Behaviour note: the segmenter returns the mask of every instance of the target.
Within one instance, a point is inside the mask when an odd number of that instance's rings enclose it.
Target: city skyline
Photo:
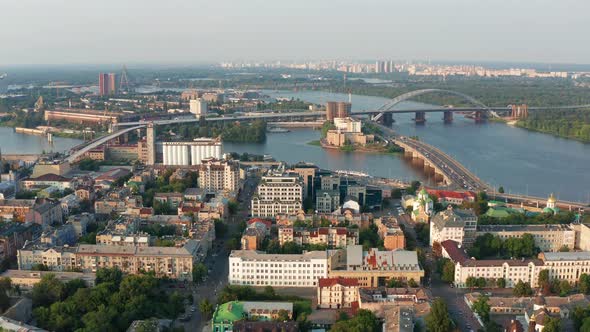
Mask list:
[[[324,1],[319,4],[308,0],[281,4],[256,1],[190,2],[177,0],[166,3],[128,1],[122,4],[109,0],[97,4],[60,1],[49,3],[33,0],[0,5],[7,18],[0,23],[0,37],[4,42],[0,65],[37,64],[157,63],[192,64],[251,59],[270,60],[310,59],[317,58],[455,61],[481,61],[555,63],[589,63],[590,47],[580,43],[589,27],[584,15],[590,8],[589,4],[576,1],[558,2],[542,1],[533,6],[526,2],[495,1],[493,5],[460,0],[440,2],[427,0],[414,2],[404,1],[392,3],[381,1],[360,4],[352,1]]]

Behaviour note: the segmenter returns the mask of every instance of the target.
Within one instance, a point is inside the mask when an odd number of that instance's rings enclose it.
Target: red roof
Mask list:
[[[150,207],[142,207],[144,208],[140,208],[140,214],[148,214],[153,215],[153,209]]]
[[[259,218],[253,218],[249,220],[248,220],[247,224],[249,225],[258,222],[265,224],[269,230],[272,226],[272,221],[267,220]]]
[[[348,287],[359,286],[358,279],[354,278],[350,278],[339,277],[335,278],[320,278],[318,282],[319,287],[329,287],[333,286],[337,284]]]
[[[446,251],[450,258],[454,263],[458,262],[462,264],[467,260],[469,259],[469,257],[465,250],[459,247],[459,245],[456,241],[450,240],[446,240],[441,243],[442,248]]]
[[[440,198],[454,198],[459,199],[474,198],[475,194],[471,192],[462,192],[454,191],[442,190],[428,189],[427,192],[431,195],[435,195]]]
[[[66,182],[71,181],[71,179],[56,174],[50,173],[39,176],[40,177],[35,178],[31,178],[27,180],[32,181],[45,181],[62,182]]]

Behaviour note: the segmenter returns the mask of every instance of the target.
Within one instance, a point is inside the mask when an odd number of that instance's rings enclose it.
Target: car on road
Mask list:
[[[190,310],[191,312],[195,312],[196,311],[196,307],[194,305],[192,306],[191,306]]]

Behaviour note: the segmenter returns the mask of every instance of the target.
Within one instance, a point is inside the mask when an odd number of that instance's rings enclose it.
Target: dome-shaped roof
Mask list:
[[[556,198],[555,198],[553,193],[552,192],[548,199],[548,202],[552,202],[554,203],[556,202]]]
[[[541,211],[544,213],[553,213],[555,212],[552,208],[546,207]]]

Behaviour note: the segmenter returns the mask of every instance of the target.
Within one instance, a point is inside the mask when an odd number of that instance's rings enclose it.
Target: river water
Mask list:
[[[498,123],[476,124],[471,120],[456,114],[453,124],[444,124],[439,113],[427,114],[426,125],[415,125],[411,119],[414,114],[396,114],[393,129],[404,135],[414,135],[446,152],[461,162],[484,180],[496,187],[503,186],[507,192],[529,194],[544,197],[553,192],[561,199],[590,202],[590,144],[559,138]],[[311,141],[319,139],[319,131],[308,129],[298,129],[288,133],[269,133],[267,142],[259,144],[224,143],[225,152],[269,154],[277,159],[289,162],[307,161],[328,169],[341,169],[363,171],[375,176],[398,178],[404,180],[420,179],[426,181],[421,172],[414,169],[398,155],[351,153],[324,150],[320,147],[306,144]],[[55,137],[52,144],[42,137],[15,133],[12,128],[0,127],[0,149],[4,154],[21,153],[40,153],[44,151],[65,151],[81,142],[81,140]],[[314,91],[291,92],[287,91],[263,91],[272,97],[291,97],[322,104],[329,100],[347,101],[349,95]],[[374,109],[387,102],[386,98],[352,95],[353,110]],[[412,109],[422,107],[419,103],[407,102],[397,106]]]
[[[553,192],[558,198],[586,202],[590,202],[590,145],[530,131],[494,122],[478,124],[457,114],[452,124],[444,124],[440,113],[427,114],[426,125],[415,125],[412,120],[414,113],[394,115],[393,129],[404,135],[417,135],[422,140],[441,149],[462,163],[485,181],[496,187],[503,186],[507,192],[534,195],[544,197]],[[329,169],[343,169],[363,171],[375,176],[393,177],[406,180],[417,178],[424,180],[422,174],[396,155],[346,153],[338,151],[326,151],[319,147],[305,144],[310,141],[319,139],[320,132],[309,129],[301,129],[286,133],[278,133],[268,134],[267,142],[259,144],[238,144],[224,143],[224,151],[270,154],[277,159],[289,162],[308,161]],[[263,91],[271,97],[291,97],[315,103],[322,104],[329,100],[347,101],[349,95],[315,91]],[[377,108],[387,102],[386,98],[352,95],[352,111]],[[418,103],[406,102],[397,107],[414,109],[420,107]]]
[[[44,152],[63,152],[83,142],[82,140],[68,138],[54,137],[53,139],[53,143],[51,143],[43,136],[15,133],[13,128],[5,127],[0,127],[0,149],[3,154],[38,154]]]

